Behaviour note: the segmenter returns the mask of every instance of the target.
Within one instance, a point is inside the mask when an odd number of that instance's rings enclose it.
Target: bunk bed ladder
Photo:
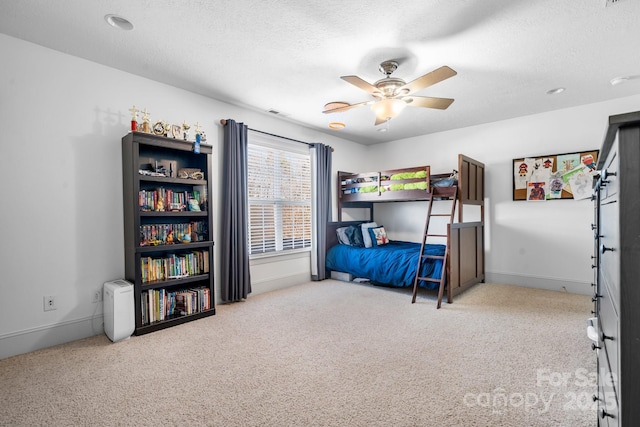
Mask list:
[[[453,194],[449,196],[452,200],[451,209],[450,213],[432,213],[432,210],[434,198],[438,197],[439,187],[432,187],[432,196],[429,200],[426,222],[422,240],[416,273],[413,286],[413,290],[412,303],[415,303],[416,299],[419,282],[424,281],[435,282],[439,283],[437,306],[438,310],[441,306],[441,303],[448,273],[449,266],[447,262],[449,255],[449,238],[447,234],[433,234],[429,232],[430,219],[435,216],[444,217],[449,217],[449,224],[453,223],[457,200],[458,190],[457,186],[449,187],[453,189]],[[423,264],[428,259],[442,259],[442,273],[440,278],[420,277],[420,271]],[[429,238],[435,237],[446,238],[445,256],[427,255],[424,252],[425,247],[428,243]],[[451,302],[451,288],[447,286],[448,290],[447,293],[448,301]]]

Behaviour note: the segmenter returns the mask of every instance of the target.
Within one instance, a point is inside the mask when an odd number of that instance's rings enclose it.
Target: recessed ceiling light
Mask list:
[[[132,23],[126,19],[117,15],[109,14],[104,17],[107,23],[112,26],[119,29],[126,31],[130,31],[134,28]]]
[[[333,130],[341,130],[345,128],[346,127],[345,123],[339,122],[330,122],[328,125],[329,128]]]
[[[552,95],[561,93],[565,91],[565,88],[563,87],[560,87],[556,88],[549,90],[546,92],[548,95]]]
[[[621,84],[631,80],[639,79],[640,75],[632,75],[628,76],[622,76],[614,78],[610,80],[610,84],[613,86]]]

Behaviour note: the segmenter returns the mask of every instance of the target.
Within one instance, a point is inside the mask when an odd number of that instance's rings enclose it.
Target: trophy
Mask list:
[[[186,142],[188,138],[188,132],[190,128],[190,126],[185,122],[187,121],[183,121],[182,125],[183,133],[183,138]]]
[[[135,106],[134,104],[133,107],[128,110],[132,113],[131,124],[131,131],[137,131],[137,114],[139,111]]]
[[[143,115],[142,132],[149,133],[151,133],[151,130],[149,122],[149,114],[145,107],[145,109],[142,112]]]

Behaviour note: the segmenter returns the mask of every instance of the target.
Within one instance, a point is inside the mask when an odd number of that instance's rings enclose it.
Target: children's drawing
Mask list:
[[[547,194],[547,199],[560,199],[562,195],[562,191],[564,184],[561,175],[558,173],[553,174],[549,183],[549,190]]]
[[[572,188],[573,198],[577,200],[590,198],[592,191],[591,182],[592,184],[592,178],[587,166],[581,166],[576,168],[577,172],[571,174],[569,178],[569,182]]]
[[[595,173],[596,171],[596,164],[594,158],[591,154],[588,154],[581,157],[581,163],[587,168],[587,172],[590,173]]]
[[[546,182],[551,178],[552,168],[545,166],[545,161],[550,162],[551,166],[553,162],[549,159],[538,158],[534,160],[533,171],[531,176],[529,180],[533,182]]]
[[[546,183],[544,182],[529,182],[527,188],[527,201],[546,201],[545,188]]]
[[[526,158],[522,161],[514,161],[514,175],[515,189],[526,189],[530,177],[533,169],[533,159]]]
[[[557,165],[556,169],[560,172],[565,173],[574,169],[580,165],[580,157],[578,153],[573,154],[557,155]]]

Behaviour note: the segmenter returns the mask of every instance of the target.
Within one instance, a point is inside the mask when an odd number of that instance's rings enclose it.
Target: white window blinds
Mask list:
[[[299,150],[294,151],[286,150],[287,144],[283,144],[283,148],[276,148],[273,144],[263,145],[253,142],[250,137],[248,152],[248,193],[249,215],[249,254],[264,254],[311,247],[311,188],[310,155]]]

